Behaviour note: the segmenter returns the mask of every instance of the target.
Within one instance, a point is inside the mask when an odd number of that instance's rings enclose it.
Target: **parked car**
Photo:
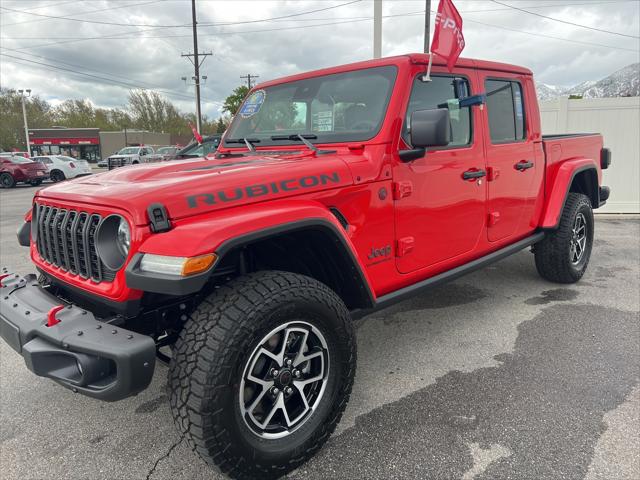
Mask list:
[[[109,170],[120,167],[130,165],[134,165],[150,161],[155,153],[154,149],[150,146],[135,146],[131,147],[126,147],[122,149],[116,154],[112,155],[107,158],[108,166],[107,164]]]
[[[42,163],[48,170],[50,179],[54,182],[58,182],[64,180],[92,174],[92,170],[90,164],[85,160],[81,160],[66,156],[58,155],[49,155],[47,156],[37,156],[33,158],[34,161]]]
[[[12,188],[18,183],[28,183],[34,186],[40,185],[48,176],[48,171],[42,164],[33,161],[22,156],[17,155],[15,156],[0,156],[0,186],[3,188]]]
[[[186,146],[170,157],[166,160],[187,159],[192,158],[205,157],[210,154],[215,153],[220,143],[221,135],[204,136],[202,143],[199,144],[195,142]]]
[[[28,152],[21,152],[16,151],[12,152],[0,152],[0,156],[7,157],[19,156],[25,158],[30,158],[30,156]]]
[[[179,152],[180,148],[176,146],[164,146],[162,147],[158,147],[155,152],[155,155],[152,156],[154,161],[164,161],[172,159]]]
[[[322,447],[338,424],[348,402],[356,372],[356,333],[352,320],[428,290],[530,247],[541,278],[566,285],[579,281],[589,266],[594,238],[594,210],[604,205],[611,191],[601,183],[612,156],[598,133],[543,136],[533,74],[524,67],[462,58],[451,72],[440,58],[434,58],[431,81],[423,81],[430,55],[410,54],[324,69],[258,85],[246,98],[215,155],[159,165],[147,170],[133,168],[39,190],[18,234],[41,277],[4,274],[0,334],[34,372],[80,394],[111,402],[135,395],[149,386],[162,347],[172,346],[167,388],[172,421],[195,453],[233,478],[278,478],[302,464]],[[54,408],[62,409],[67,396],[58,396]]]
[[[108,160],[106,159],[102,159],[97,162],[97,167],[102,168],[107,168],[108,166]]]

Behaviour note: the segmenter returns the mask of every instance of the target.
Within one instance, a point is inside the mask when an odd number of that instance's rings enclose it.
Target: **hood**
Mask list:
[[[116,153],[109,156],[108,158],[130,158],[137,157],[140,155],[136,154],[120,154]]]
[[[166,208],[171,219],[176,219],[230,207],[304,194],[353,184],[349,168],[341,156],[328,154],[320,156],[308,154],[274,156],[251,156],[221,159],[203,158],[128,166],[66,182],[59,183],[39,191],[38,195],[52,200],[56,199],[81,204],[92,204],[123,209],[131,214],[137,225],[148,224],[147,209],[152,203],[162,203]]]

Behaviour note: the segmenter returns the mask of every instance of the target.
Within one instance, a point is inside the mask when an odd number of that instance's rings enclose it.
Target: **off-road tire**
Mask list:
[[[8,173],[4,173],[0,174],[0,187],[3,188],[13,188],[15,185],[15,181],[12,175]]]
[[[594,224],[593,212],[589,198],[583,194],[569,193],[561,217],[558,228],[552,231],[547,232],[543,240],[534,245],[535,262],[538,273],[547,280],[558,283],[574,283],[580,280],[587,268],[593,246]],[[586,221],[586,245],[581,258],[576,264],[572,263],[570,256],[571,244],[574,225],[579,214],[581,213]]]
[[[169,370],[170,405],[175,424],[195,452],[209,464],[217,467],[232,478],[243,479],[257,478],[264,479],[280,477],[303,463],[318,451],[336,427],[349,399],[356,367],[356,342],[349,312],[341,299],[328,287],[312,278],[287,272],[262,271],[240,277],[216,289],[190,315],[176,343]],[[265,336],[275,328],[292,320],[301,318],[321,331],[327,342],[330,361],[326,386],[319,404],[300,428],[279,439],[266,439],[255,435],[246,424],[240,412],[239,399],[239,385],[243,377],[243,371],[251,353]]]

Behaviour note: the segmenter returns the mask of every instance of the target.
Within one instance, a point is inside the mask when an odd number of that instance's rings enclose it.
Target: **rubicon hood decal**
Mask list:
[[[186,198],[189,208],[197,208],[200,204],[211,205],[221,202],[231,202],[240,201],[245,198],[249,198],[298,190],[311,188],[319,185],[340,184],[340,177],[338,172],[316,175],[310,175],[299,178],[285,179],[276,182],[262,183],[249,185],[245,187],[238,187],[226,190],[221,190],[211,193],[204,193],[187,196]]]

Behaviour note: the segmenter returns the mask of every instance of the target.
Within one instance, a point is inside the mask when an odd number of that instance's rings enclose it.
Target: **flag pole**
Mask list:
[[[430,76],[432,63],[433,55],[430,51],[430,20],[431,4],[431,0],[426,0],[425,7],[425,21],[424,44],[424,53],[427,53],[429,56],[429,61],[426,74],[422,77],[422,81],[426,82],[430,82],[431,80]]]

